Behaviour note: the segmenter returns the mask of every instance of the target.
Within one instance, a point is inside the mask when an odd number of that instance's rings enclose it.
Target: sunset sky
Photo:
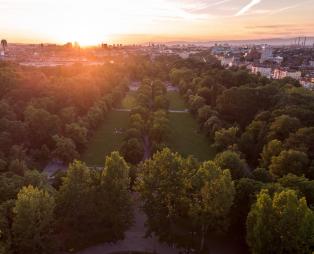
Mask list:
[[[314,35],[314,0],[180,0],[114,0],[110,1],[104,0],[0,0],[0,38],[5,38],[10,42],[54,42],[61,43],[69,41],[78,41],[81,45],[97,44],[103,42],[113,42],[119,40],[123,43],[131,43],[146,42],[151,40],[160,41],[183,40],[217,40],[240,39],[251,39],[277,37],[288,37],[306,35],[310,36]]]

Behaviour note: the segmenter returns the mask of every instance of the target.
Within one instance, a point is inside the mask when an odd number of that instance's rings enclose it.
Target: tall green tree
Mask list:
[[[55,135],[53,138],[55,142],[55,148],[53,152],[53,157],[60,160],[65,163],[67,163],[71,162],[75,159],[77,159],[79,158],[79,154],[76,149],[76,145],[75,144],[71,138],[62,137],[62,136]]]
[[[199,237],[200,241],[198,250],[203,251],[205,247],[205,241],[209,231],[214,232],[220,231],[221,232],[225,230],[228,226],[228,219],[227,217],[230,209],[233,203],[235,192],[234,184],[229,170],[222,170],[213,162],[209,161],[202,164],[191,180],[193,192],[191,200],[189,214],[190,212],[191,219],[198,227]]]
[[[300,176],[306,174],[308,171],[309,162],[307,154],[303,152],[292,150],[284,150],[277,156],[272,157],[271,163],[269,167],[269,168],[271,172],[272,173],[277,176],[283,176],[290,173]]]
[[[227,129],[221,129],[215,132],[214,137],[214,145],[220,150],[224,150],[233,145],[237,143],[238,137],[237,139],[237,134],[239,131],[240,130],[236,127],[231,127]]]
[[[292,190],[286,190],[275,194],[273,199],[266,190],[262,190],[259,194],[256,202],[252,207],[247,219],[247,242],[253,254],[266,253],[274,254],[305,253],[303,254],[311,253],[310,249],[314,243],[314,216],[313,211],[308,208],[305,198],[298,198],[296,192]]]
[[[270,140],[275,139],[281,140],[282,141],[289,137],[289,134],[294,132],[300,128],[301,124],[299,119],[286,115],[282,115],[274,119],[270,126],[270,128],[268,136]]]
[[[268,168],[271,163],[273,157],[278,156],[284,149],[283,145],[281,141],[275,139],[275,140],[270,141],[269,143],[265,145],[261,154],[260,165],[263,167]]]
[[[233,179],[239,179],[244,177],[249,174],[248,167],[245,160],[241,158],[239,154],[233,151],[227,150],[223,152],[216,155],[215,159],[215,163],[221,168],[230,170]]]
[[[180,237],[184,234],[178,232],[183,232],[182,223],[182,218],[188,219],[187,212],[189,207],[185,191],[186,180],[184,176],[185,174],[182,157],[178,154],[172,152],[167,148],[154,154],[154,155],[151,159],[144,162],[140,168],[140,174],[137,186],[144,203],[143,208],[148,217],[147,219],[148,233],[155,232],[162,241],[173,244],[180,242]]]
[[[69,243],[70,247],[78,240],[84,238],[84,232],[87,239],[93,215],[93,203],[91,198],[92,178],[91,173],[87,166],[83,163],[75,160],[69,167],[65,178],[63,179],[63,183],[58,193],[57,200],[57,213],[59,220],[59,226],[64,235],[65,241]]]
[[[129,190],[130,186],[129,167],[123,157],[117,152],[114,152],[107,156],[105,162],[105,166],[101,174],[101,183],[100,188],[102,192],[102,196],[101,197],[105,202],[102,203],[102,209],[100,209],[103,214],[103,225],[110,224],[107,227],[117,240],[123,238],[124,232],[128,227],[131,223],[132,217],[132,213],[131,198]]]
[[[18,194],[15,206],[13,210],[14,211],[13,226],[12,224],[14,246],[17,252],[23,254],[40,254],[53,253],[54,249],[53,231],[54,227],[54,219],[55,200],[47,191],[41,190],[32,186],[22,188]]]

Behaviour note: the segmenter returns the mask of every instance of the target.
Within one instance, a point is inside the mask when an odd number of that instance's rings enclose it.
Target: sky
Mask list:
[[[303,36],[314,36],[314,0],[168,0],[37,0],[0,0],[0,38],[4,38],[11,42],[43,42],[64,43],[70,41],[76,41],[83,45],[90,45],[105,42],[138,43],[152,41],[169,41],[182,40],[191,41],[275,38]]]

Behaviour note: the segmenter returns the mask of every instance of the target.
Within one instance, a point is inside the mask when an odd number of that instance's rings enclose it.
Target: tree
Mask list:
[[[2,45],[4,52],[6,50],[7,44],[8,46],[7,40],[3,39],[1,41],[1,45]]]
[[[275,86],[271,85],[261,86],[262,87],[253,88],[246,86],[234,87],[230,89],[226,90],[218,97],[217,102],[217,109],[219,113],[223,116],[223,119],[232,123],[236,122],[243,128],[254,119],[255,115],[260,111],[267,110],[272,107],[277,103],[278,99],[277,95],[279,89]]]
[[[314,214],[308,207],[305,198],[298,198],[296,192],[292,190],[286,190],[275,194],[273,199],[266,190],[263,190],[258,194],[256,203],[252,207],[247,219],[247,242],[253,254],[271,253],[311,253],[310,249],[313,245],[314,225]]]
[[[294,132],[300,128],[301,124],[298,118],[287,116],[289,115],[282,115],[276,118],[275,118],[273,122],[271,123],[269,132],[268,137],[270,140],[273,139],[277,139],[282,141],[289,137],[289,134]]]
[[[193,71],[187,68],[183,68],[179,69],[172,69],[170,73],[170,78],[173,83],[178,85],[179,84],[181,80],[188,82],[193,78]]]
[[[65,163],[68,163],[79,157],[79,155],[77,151],[76,150],[76,146],[72,140],[72,139],[56,135],[53,138],[55,142],[55,148],[53,152],[53,156],[57,159],[58,159]]]
[[[281,177],[289,173],[292,173],[296,175],[300,176],[307,173],[309,163],[308,156],[303,152],[292,150],[283,150],[278,156],[272,157],[271,163],[269,167],[271,173],[277,176]]]
[[[205,105],[205,99],[202,97],[197,95],[195,96],[191,95],[193,96],[190,96],[189,101],[190,110],[192,114],[196,114],[198,112],[198,108],[199,109]]]
[[[239,179],[245,177],[248,173],[248,167],[245,161],[246,160],[241,159],[239,154],[235,152],[228,150],[223,152],[216,155],[215,159],[215,163],[221,168],[230,170],[232,177],[232,179]]]
[[[268,125],[266,121],[253,120],[246,128],[242,135],[241,136],[239,143],[240,149],[246,156],[247,161],[251,164],[249,165],[257,166],[258,162],[258,159],[261,152],[265,143],[265,138],[267,134],[268,129]]]
[[[114,152],[107,156],[105,162],[105,166],[102,172],[101,177],[101,188],[102,194],[100,197],[103,201],[99,211],[102,215],[103,220],[101,224],[106,226],[107,228],[114,237],[114,239],[122,239],[125,231],[131,224],[132,218],[132,214],[131,197],[129,192],[130,184],[129,171],[129,167],[124,159],[120,155],[118,152]]]
[[[223,231],[228,227],[227,218],[229,211],[233,203],[235,192],[234,185],[232,181],[231,175],[229,170],[222,170],[213,162],[209,161],[204,163],[197,171],[191,180],[193,194],[192,195],[189,213],[191,219],[198,227],[199,237],[200,241],[199,250],[204,251],[206,237],[209,231]]]
[[[269,171],[264,168],[258,168],[254,170],[253,169],[252,175],[252,179],[265,183],[268,183],[273,181],[272,176]]]
[[[85,147],[87,143],[87,138],[88,130],[84,127],[76,123],[70,123],[72,124],[67,124],[65,128],[66,137],[72,139],[79,150],[83,150]]]
[[[306,178],[303,176],[298,176],[291,174],[289,174],[277,180],[283,186],[287,188],[293,189],[298,192],[299,195],[300,193],[300,196],[305,196],[306,200],[311,208],[314,204],[314,180],[310,180]]]
[[[156,152],[151,159],[147,160],[142,164],[140,166],[137,188],[141,195],[143,202],[143,208],[147,216],[148,234],[155,232],[159,239],[170,244],[186,244],[186,229],[185,225],[188,220],[188,216],[187,212],[189,207],[187,198],[186,197],[185,180],[185,173],[183,159],[179,154],[171,152],[167,147],[161,151]]]
[[[83,163],[79,161],[74,161],[69,168],[58,193],[57,204],[57,214],[60,218],[58,222],[59,231],[62,232],[60,238],[64,240],[64,246],[75,249],[84,247],[101,242],[116,241],[122,239],[124,232],[130,224],[132,212],[129,190],[129,169],[123,158],[116,151],[106,158],[105,166],[103,170],[96,170],[90,169]]]
[[[216,131],[220,130],[223,126],[223,124],[221,120],[216,116],[212,116],[204,123],[203,128],[207,135],[211,138],[213,138]]]
[[[13,225],[12,225],[14,244],[18,253],[24,254],[43,253],[53,253],[54,249],[53,232],[54,218],[55,200],[47,191],[41,190],[32,186],[28,186],[21,189],[21,190],[18,194],[15,206],[13,210],[14,214]]]
[[[198,88],[197,94],[202,97],[206,100],[206,104],[211,105],[212,103],[211,98],[212,100],[212,95],[211,90],[207,87],[203,87],[199,89]]]
[[[246,226],[246,222],[247,216],[250,210],[251,205],[256,201],[256,196],[260,191],[264,185],[264,184],[258,181],[252,179],[246,178],[241,178],[235,182],[235,197],[233,205],[230,212],[230,218],[232,223],[232,227],[237,229],[239,233],[239,237],[245,240]]]
[[[12,199],[8,200],[4,202],[1,202],[0,207],[0,253],[3,254],[7,254],[12,252],[13,242],[12,222],[13,220],[13,209],[15,205],[15,200]]]
[[[28,131],[32,141],[32,143],[39,145],[48,144],[51,142],[51,137],[59,133],[60,125],[60,121],[59,117],[50,113],[44,109],[41,108],[39,109],[31,105],[29,105],[25,110],[24,115],[26,123],[28,127]]]
[[[155,112],[154,111],[152,123],[150,129],[150,133],[151,140],[159,144],[165,141],[169,135],[170,131],[169,125],[169,121],[165,111],[160,110]]]
[[[9,165],[9,171],[21,176],[24,175],[24,172],[29,169],[28,168],[26,162],[23,160],[17,159],[15,159],[11,161]]]
[[[86,164],[75,160],[72,164],[70,164],[65,177],[58,193],[57,200],[57,209],[58,223],[66,243],[66,245],[72,248],[76,241],[84,239],[84,232],[87,239],[91,228],[93,217],[93,201],[91,196],[92,178],[91,173]]]
[[[294,149],[306,152],[310,159],[314,160],[314,127],[308,127],[306,128],[302,128],[298,129],[295,133],[291,133],[289,137],[286,141],[286,145],[291,149]]]
[[[124,142],[124,143],[122,146],[121,151],[126,161],[130,163],[135,164],[139,163],[143,158],[144,154],[144,149],[143,145],[139,140],[135,138],[132,138],[128,140]]]
[[[274,156],[278,156],[284,149],[282,142],[278,140],[272,140],[266,145],[265,145],[261,154],[260,165],[263,167],[268,168],[271,163],[272,159]]]
[[[233,145],[237,143],[237,134],[239,130],[237,127],[232,127],[228,129],[221,129],[215,132],[214,140],[215,142],[214,144],[218,149],[223,150],[228,148],[228,147]]]
[[[215,111],[213,111],[211,107],[207,105],[204,106],[198,109],[198,116],[197,114],[198,119],[202,126],[211,116],[215,115]]]

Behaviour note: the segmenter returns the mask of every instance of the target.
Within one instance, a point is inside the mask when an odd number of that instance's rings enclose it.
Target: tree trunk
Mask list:
[[[208,226],[204,224],[202,224],[201,231],[201,237],[200,250],[201,254],[204,250],[205,246],[205,239],[207,234],[208,228]]]

